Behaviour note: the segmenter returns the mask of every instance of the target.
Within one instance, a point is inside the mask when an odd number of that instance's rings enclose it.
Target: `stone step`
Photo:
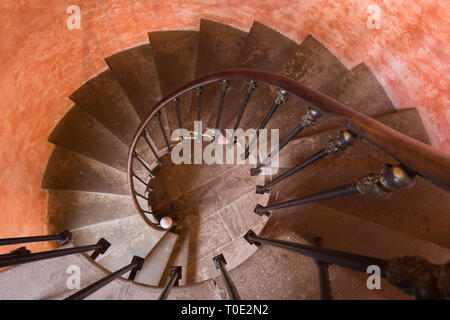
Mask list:
[[[345,67],[337,58],[333,53],[311,35],[309,35],[301,44],[293,56],[284,65],[281,69],[280,73],[297,81],[313,89],[319,90],[325,85],[334,80],[344,75],[348,71]],[[304,107],[299,101],[292,97],[288,97],[287,102],[279,107],[272,119],[268,124],[267,128],[276,128],[280,130],[280,137],[284,137],[288,135],[290,131],[299,125],[301,118],[305,111]],[[244,123],[245,128],[255,124],[252,117],[248,117]],[[267,108],[259,111],[263,118]],[[304,131],[303,136],[308,134]]]
[[[180,286],[186,285],[187,274],[188,266],[189,248],[190,240],[190,220],[188,216],[179,227],[177,227],[173,232],[178,235],[178,240],[169,259],[167,266],[164,271],[160,281],[160,284],[164,285],[167,284],[170,278],[170,266],[182,266],[182,276],[179,282]]]
[[[55,144],[84,155],[112,167],[122,171],[126,171],[128,150],[126,145],[121,142],[121,141],[86,112],[79,107],[75,105],[59,122],[48,138],[49,141]]]
[[[221,70],[235,68],[239,66],[239,56],[247,37],[247,33],[231,26],[210,20],[202,19],[200,23],[198,57],[196,66],[195,77],[196,79],[211,73]],[[220,92],[220,84],[215,85],[208,85],[203,88],[202,95],[202,104],[201,108],[202,118],[205,122],[203,127],[214,127],[217,116],[219,96]],[[197,96],[193,94],[190,111],[190,125],[192,126],[194,120],[197,120]],[[226,94],[226,102],[229,102],[228,95],[241,88],[242,82],[231,82]],[[223,109],[227,111],[225,103]]]
[[[263,202],[268,199],[267,195],[262,197],[257,195],[250,191],[231,203],[222,207],[212,215],[206,218],[193,223],[191,229],[191,239],[189,251],[189,260],[187,284],[191,284],[217,277],[219,274],[213,262],[213,257],[221,253],[229,257],[227,260],[227,268],[230,270],[240,264],[251,256],[257,248],[246,246],[243,236],[250,228],[260,231],[266,222],[266,218],[259,217],[252,212],[255,205],[259,202]]]
[[[111,245],[107,251],[96,260],[98,261],[105,258],[110,254],[114,252],[149,229],[149,228],[140,216],[136,212],[134,215],[117,219],[112,219],[102,223],[98,223],[79,229],[73,231],[73,241],[76,246],[81,246],[96,243],[100,238],[105,238]]]
[[[47,215],[48,219],[48,229],[49,233],[55,233],[67,229],[71,231],[92,225],[129,216],[136,216],[137,212],[129,196],[118,195],[103,193],[92,193],[57,190],[49,190],[48,207]]]
[[[331,249],[389,259],[409,255],[416,255],[424,257],[433,263],[440,264],[445,263],[450,257],[450,250],[427,242],[383,226],[363,220],[351,215],[319,205],[310,204],[296,208],[284,209],[282,214],[271,217],[261,235],[265,237],[310,245],[314,245],[314,240],[318,235],[324,239],[323,247]],[[243,299],[285,299],[289,300],[302,299],[319,299],[319,286],[318,271],[313,259],[284,249],[263,245],[256,252],[253,256],[231,272],[232,279]],[[381,279],[381,290],[369,290],[366,286],[367,274],[332,265],[329,269],[333,298],[338,299],[412,299],[388,283],[386,279]],[[223,281],[217,281],[224,293]],[[227,260],[230,255],[224,255]]]
[[[14,266],[5,270],[0,273],[0,280],[2,284],[0,295],[0,300],[46,300],[63,299],[77,292],[77,289],[69,289],[67,285],[70,281],[69,277],[74,276],[78,266],[80,273],[80,287],[84,288],[97,281],[107,276],[109,273],[100,268],[89,258],[84,254],[74,254],[66,256]],[[121,281],[116,280],[106,286],[87,298],[95,300],[100,299],[110,300],[123,299],[126,295],[129,282]],[[60,249],[72,248],[73,244],[69,243]]]
[[[157,31],[148,33],[149,38],[159,79],[162,96],[167,96],[187,83],[194,80],[197,57],[199,31],[177,30],[174,31]],[[189,108],[191,100],[191,92],[180,98],[180,115],[183,123],[189,123]],[[173,129],[179,128],[174,106],[170,105],[165,108],[167,115],[168,126],[167,133],[169,140]]]
[[[119,52],[105,59],[133,106],[142,121],[143,121],[155,105],[162,97],[159,82],[158,74],[153,56],[153,52],[149,43]],[[147,127],[150,137],[158,149],[163,149],[165,146],[165,141],[156,118],[151,120]],[[162,116],[168,129],[165,110],[162,110]]]
[[[97,76],[87,82],[73,93],[69,96],[78,106],[88,113],[118,138],[127,146],[131,143],[133,135],[140,123],[140,120],[133,107],[111,70],[108,69]]]
[[[106,62],[134,108],[142,121],[145,117],[151,110],[153,106],[162,98],[159,83],[158,75],[150,44],[146,44],[121,51],[105,59]]]
[[[143,226],[140,234],[133,234],[134,238],[125,242],[120,246],[114,250],[110,250],[108,254],[103,256],[99,259],[97,259],[97,263],[108,270],[113,272],[130,263],[134,255],[144,258],[155,248],[166,233],[165,231],[160,231],[152,229],[139,217],[141,219],[140,222]],[[120,231],[123,233],[131,232],[135,233],[131,226]],[[121,277],[126,278],[129,276],[129,271]],[[137,279],[135,281],[139,282]]]
[[[162,285],[160,282],[162,276],[165,270],[170,267],[167,264],[177,241],[179,235],[169,232],[164,235],[164,236],[151,251],[146,257],[142,269],[138,273],[135,280],[137,282],[148,285],[157,286]]]
[[[58,146],[56,146],[51,155],[46,168],[42,182],[42,188],[47,189],[54,189],[93,192],[129,195],[127,177],[125,173],[103,164],[85,156]]]
[[[242,68],[256,69],[274,72],[278,72],[290,57],[295,54],[298,46],[296,43],[275,30],[259,22],[255,21],[250,30],[239,56],[239,67]],[[219,129],[233,128],[241,106],[241,101],[243,100],[245,89],[245,83],[240,82],[241,90],[237,89],[233,92],[227,93],[228,97],[227,101],[224,105],[224,111]],[[263,85],[261,85],[255,91],[250,99],[247,111],[255,109],[249,105],[259,106],[260,109],[267,110],[260,104],[264,103],[267,104],[267,89],[263,90]],[[214,121],[214,114],[211,121]]]

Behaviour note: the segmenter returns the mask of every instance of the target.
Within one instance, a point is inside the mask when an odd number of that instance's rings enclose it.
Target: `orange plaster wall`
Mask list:
[[[47,193],[40,189],[41,180],[52,146],[45,140],[53,127],[72,105],[67,97],[78,87],[105,68],[104,58],[118,51],[146,42],[148,31],[166,29],[198,29],[200,17],[204,17],[230,24],[245,30],[249,29],[253,20],[258,20],[276,29],[299,43],[310,33],[320,40],[350,68],[363,61],[367,62],[398,108],[417,107],[423,118],[435,147],[450,152],[449,120],[450,114],[449,102],[450,98],[449,81],[450,52],[449,47],[450,28],[448,16],[450,11],[450,1],[364,0],[333,1],[329,0],[294,1],[290,0],[265,1],[247,0],[199,0],[195,1],[175,0],[104,0],[100,1],[86,0],[2,0],[0,4],[0,121],[0,238],[46,233],[46,211]],[[80,6],[82,15],[82,30],[67,30],[66,25],[66,8],[73,4]],[[367,6],[376,3],[381,9],[381,30],[367,29]],[[28,245],[31,250],[49,249],[48,244]],[[5,252],[13,248],[1,248],[0,252]]]

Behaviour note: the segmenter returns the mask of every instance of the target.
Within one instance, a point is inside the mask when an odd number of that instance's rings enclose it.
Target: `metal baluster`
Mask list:
[[[275,112],[278,107],[279,106],[286,101],[287,91],[283,89],[278,89],[277,92],[277,97],[274,103],[267,113],[260,126],[256,133],[255,137],[252,140],[247,147],[245,151],[244,158],[247,159],[250,153],[250,149],[255,142],[256,142],[258,137],[259,137],[260,130],[264,129],[267,124]]]
[[[337,138],[332,140],[327,143],[325,147],[316,153],[306,160],[287,171],[274,179],[263,186],[256,186],[256,193],[261,194],[265,193],[270,192],[270,188],[274,185],[278,183],[302,169],[319,160],[330,154],[336,154],[343,153],[347,147],[353,145],[355,142],[357,137],[352,133],[348,130],[340,132]]]
[[[219,125],[223,107],[226,91],[229,88],[229,84],[228,80],[222,80],[220,81],[221,89],[220,97],[219,99],[218,112],[216,120],[215,128],[218,129],[219,129]]]
[[[121,276],[129,271],[131,271],[128,279],[133,281],[138,271],[141,270],[144,260],[142,257],[134,256],[130,264],[107,276],[99,280],[85,288],[66,298],[65,300],[81,300],[89,296],[105,286],[114,280],[120,278]]]
[[[273,156],[283,149],[293,138],[305,128],[313,125],[316,121],[321,115],[319,112],[311,108],[308,108],[306,114],[302,118],[301,122],[275,150],[268,155],[268,157],[261,162],[254,168],[250,169],[250,173],[253,177],[259,174],[261,170],[261,167],[269,163]]]
[[[265,238],[258,236],[250,229],[244,237],[250,244],[258,246],[265,245],[269,245],[292,251],[318,260],[325,263],[336,265],[366,273],[369,266],[376,266],[380,268],[380,276],[386,278],[390,283],[398,288],[404,293],[415,296],[416,299],[450,299],[450,294],[448,287],[448,280],[450,277],[450,261],[442,265],[433,264],[420,257],[404,257],[387,260],[383,259],[340,251],[321,248],[285,241]]]
[[[158,111],[157,114],[157,118],[163,137],[165,142],[168,149],[168,153],[170,154],[171,152],[171,148],[167,137],[166,134],[162,121],[161,116],[161,111]]]
[[[134,154],[135,157],[147,171],[148,171],[151,178],[154,179],[156,178],[152,171],[145,162],[138,154],[136,151]]]
[[[31,251],[25,248],[27,247],[24,246],[22,247],[21,247],[11,251],[10,253],[6,254],[2,254],[0,255],[0,259],[3,258],[10,257],[23,256],[31,254]]]
[[[97,244],[64,249],[60,249],[48,251],[33,253],[23,256],[16,256],[10,257],[0,258],[0,268],[37,261],[49,259],[78,253],[90,251],[95,251],[91,254],[91,258],[95,260],[98,255],[103,253],[109,248],[110,244],[106,240],[102,238],[97,243]]]
[[[196,87],[194,90],[195,93],[197,97],[197,121],[201,121],[201,96],[203,89],[202,87]]]
[[[182,129],[182,124],[180,112],[179,108],[180,100],[179,98],[175,98],[173,101],[173,103],[176,113],[178,124],[180,129]]]
[[[245,96],[243,101],[234,127],[232,136],[230,138],[230,146],[235,143],[234,138],[235,133],[238,128],[241,121],[246,108],[251,95],[254,90],[256,89],[257,85],[256,81],[252,80],[247,80],[248,87],[247,88]]]
[[[168,283],[165,288],[162,292],[158,299],[159,300],[166,300],[171,291],[174,286],[178,286],[179,284],[179,280],[181,279],[182,275],[182,267],[180,266],[174,266],[170,267],[170,278]]]
[[[315,259],[314,261],[318,268],[320,292],[321,300],[333,300],[332,295],[331,286],[329,277],[328,268],[330,264],[319,260],[320,259]],[[317,237],[315,240],[316,245],[320,248],[322,247],[323,240],[321,237]]]
[[[390,196],[392,192],[392,189],[404,189],[412,187],[415,182],[415,173],[401,165],[394,165],[386,164],[379,174],[368,174],[362,177],[356,182],[328,190],[311,195],[306,197],[298,198],[270,206],[265,207],[258,204],[253,211],[259,215],[271,216],[269,211],[308,203],[330,199],[342,196],[357,194],[373,194],[382,198],[386,198]]]
[[[159,166],[162,166],[162,163],[155,150],[148,139],[147,134],[145,129],[142,134],[143,137],[147,144],[151,150]]]
[[[133,176],[139,181],[146,186],[146,190],[150,191],[151,192],[155,191],[153,189],[153,188],[150,187],[149,184],[148,184],[138,176],[136,175],[134,171],[132,171]]]
[[[230,300],[241,300],[241,298],[236,288],[233,283],[231,278],[225,266],[227,263],[222,253],[213,258],[214,263],[217,269],[220,270],[221,275],[226,288]]]
[[[135,192],[137,196],[138,196],[148,201],[150,201],[150,199],[146,197],[145,196],[140,194],[141,193]]]
[[[65,244],[71,239],[72,235],[70,231],[69,230],[65,230],[63,231],[58,233],[54,235],[34,236],[28,237],[8,238],[4,239],[0,239],[0,246],[27,243],[37,242],[50,241],[56,240],[59,245],[63,245]]]

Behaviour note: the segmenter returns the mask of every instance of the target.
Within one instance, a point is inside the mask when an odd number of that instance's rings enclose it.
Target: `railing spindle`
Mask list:
[[[319,278],[320,294],[321,300],[333,300],[330,281],[329,277],[328,268],[330,264],[324,262],[319,260],[320,259],[315,259],[314,261],[318,268]],[[321,248],[322,246],[323,239],[321,237],[317,237],[315,240],[317,247]]]
[[[150,191],[151,192],[155,191],[153,189],[153,188],[150,187],[149,184],[148,184],[142,179],[137,175],[136,175],[134,171],[133,172],[133,176],[139,181],[146,186],[146,190]]]
[[[221,87],[221,91],[219,101],[218,108],[218,112],[216,120],[215,128],[218,129],[219,129],[219,125],[223,108],[224,101],[225,97],[226,91],[229,87],[229,82],[226,80],[221,80],[220,83]]]
[[[260,125],[260,126],[252,140],[247,147],[244,154],[244,158],[247,159],[250,153],[250,149],[257,140],[259,136],[260,132],[260,130],[264,129],[267,124],[268,123],[279,106],[286,101],[287,91],[283,89],[278,89],[277,92],[277,97]]]
[[[178,124],[179,128],[181,129],[183,128],[182,125],[181,117],[179,108],[180,100],[179,98],[175,98],[173,101],[173,103],[176,113]]]
[[[142,136],[147,144],[151,150],[159,166],[163,165],[155,150],[151,144],[147,136],[147,133],[145,129],[142,134]]]
[[[316,153],[306,160],[285,172],[271,181],[262,186],[257,185],[256,189],[256,193],[261,194],[265,193],[270,192],[270,188],[274,185],[278,183],[302,169],[319,160],[330,154],[338,154],[344,152],[346,148],[354,144],[356,140],[356,136],[348,130],[340,132],[337,138],[332,140],[326,144],[325,148],[322,149]]]
[[[152,171],[145,162],[137,153],[136,151],[135,153],[135,157],[147,171],[148,171],[151,178],[154,179],[156,178]]]
[[[214,263],[217,269],[220,270],[221,275],[226,288],[230,300],[241,300],[241,298],[225,266],[227,263],[222,253],[213,258]]]
[[[66,298],[65,300],[81,300],[89,296],[105,286],[114,280],[117,279],[129,271],[131,271],[128,279],[133,281],[138,271],[141,270],[144,260],[142,257],[134,256],[130,264],[107,276],[99,280],[85,288],[81,290]]]
[[[56,240],[59,245],[63,245],[67,243],[71,239],[72,235],[70,231],[69,230],[65,230],[63,231],[58,233],[54,235],[34,236],[26,237],[10,238],[0,239],[0,246],[19,244],[37,242],[52,241]]]
[[[275,155],[279,152],[298,134],[305,128],[310,126],[315,123],[318,118],[322,115],[317,111],[311,108],[308,108],[306,114],[304,114],[300,123],[276,149],[268,155],[268,157],[262,161],[254,168],[250,169],[250,175],[254,176],[259,174],[261,170],[261,167],[267,165],[274,155]]]
[[[160,128],[161,131],[166,145],[168,149],[168,153],[170,154],[171,153],[171,149],[166,133],[162,122],[161,115],[161,111],[158,111],[157,114],[157,118]]]
[[[265,215],[270,216],[270,211],[283,208],[290,207],[307,203],[331,199],[333,198],[361,193],[362,194],[373,194],[381,198],[386,198],[390,196],[392,192],[392,189],[404,189],[412,187],[415,183],[415,174],[404,166],[400,165],[395,165],[386,164],[379,174],[368,174],[362,177],[356,182],[331,189],[308,196],[287,201],[265,207],[259,204],[255,207],[254,212],[261,216]]]
[[[110,244],[106,240],[102,238],[97,243],[97,244],[64,249],[60,249],[48,251],[33,253],[23,256],[16,256],[10,257],[0,258],[0,268],[42,260],[50,259],[63,256],[84,252],[91,251],[95,251],[91,254],[91,258],[95,260],[99,254],[103,254],[109,248]]]
[[[179,280],[181,279],[182,275],[182,267],[180,266],[172,266],[170,269],[170,278],[168,283],[160,295],[158,299],[159,300],[166,300],[171,291],[174,286],[178,286],[179,284]]]
[[[257,86],[256,81],[251,80],[247,80],[247,84],[248,86],[237,118],[236,121],[233,131],[233,133],[230,139],[230,144],[234,144],[234,137],[235,133],[238,128],[243,116],[249,100],[251,95],[256,88]]]

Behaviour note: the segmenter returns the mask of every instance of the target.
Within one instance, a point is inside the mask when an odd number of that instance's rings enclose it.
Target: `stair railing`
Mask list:
[[[360,113],[320,92],[282,75],[253,69],[234,69],[216,72],[190,82],[158,102],[148,113],[136,131],[129,150],[128,159],[128,181],[135,207],[149,226],[157,230],[166,231],[157,220],[151,208],[152,189],[148,183],[157,176],[147,165],[143,166],[148,172],[145,178],[139,176],[134,167],[135,159],[142,165],[146,164],[135,148],[143,138],[151,150],[158,165],[162,165],[159,156],[152,145],[148,136],[147,128],[152,118],[157,117],[168,153],[173,149],[161,119],[162,108],[175,107],[179,126],[182,126],[179,107],[182,96],[193,91],[197,98],[197,121],[202,119],[201,93],[206,85],[216,85],[219,92],[219,102],[216,127],[221,127],[221,118],[227,111],[224,107],[225,95],[229,81],[241,80],[246,82],[247,86],[234,128],[236,132],[253,92],[262,84],[275,87],[277,93],[274,102],[259,127],[265,128],[277,110],[286,100],[289,95],[307,107],[307,111],[299,123],[282,142],[279,148],[272,151],[266,159],[262,159],[251,171],[252,175],[259,174],[261,168],[269,163],[270,159],[307,127],[312,126],[322,116],[332,116],[344,129],[335,140],[329,142],[324,148],[293,168],[282,174],[264,186],[257,186],[257,193],[269,192],[273,185],[289,177],[303,168],[328,155],[342,152],[346,148],[352,145],[356,139],[364,140],[395,158],[400,164],[394,166],[397,174],[401,168],[410,175],[418,175],[450,192],[450,156],[432,147],[405,135],[364,114]],[[383,181],[379,180],[368,189],[363,187],[363,183],[349,185],[313,196],[324,200],[335,196],[359,193],[374,193],[383,189]],[[135,181],[145,186],[146,194],[139,193],[135,186]],[[257,208],[257,214],[268,214],[268,208]],[[148,202],[147,207],[141,207],[138,197]],[[248,156],[252,142],[246,146],[245,156]],[[295,199],[298,203],[311,200]],[[384,189],[390,189],[385,184]]]
[[[280,240],[264,238],[257,235],[250,229],[244,237],[250,244],[258,246],[267,245],[289,250],[315,259],[316,260],[329,265],[336,265],[347,268],[366,273],[369,267],[374,266],[378,267],[380,271],[380,276],[387,279],[390,283],[406,294],[415,296],[416,299],[449,299],[450,295],[448,278],[450,280],[450,262],[443,265],[435,265],[420,257],[409,257],[395,258],[389,260],[356,254],[340,251],[327,249]]]

